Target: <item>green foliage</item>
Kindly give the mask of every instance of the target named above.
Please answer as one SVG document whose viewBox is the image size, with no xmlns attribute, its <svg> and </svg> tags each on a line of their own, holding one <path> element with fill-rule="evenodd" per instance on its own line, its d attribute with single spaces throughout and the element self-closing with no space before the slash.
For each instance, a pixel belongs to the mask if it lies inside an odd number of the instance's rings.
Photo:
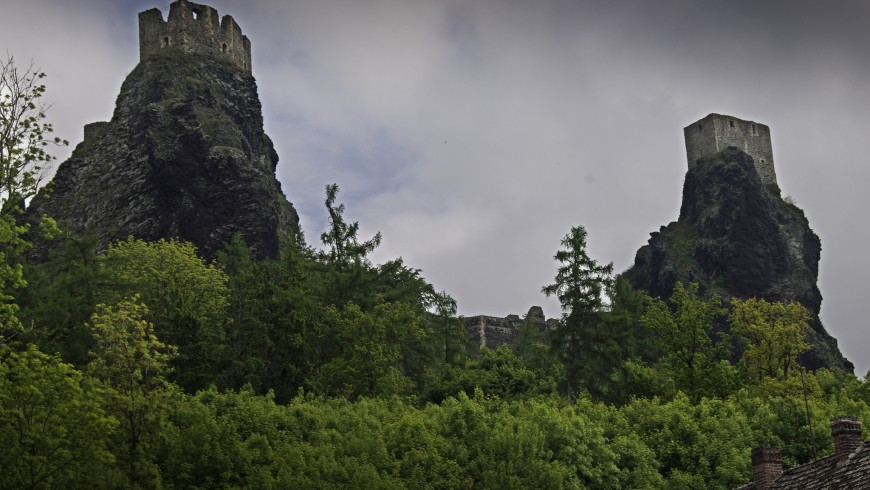
<svg viewBox="0 0 870 490">
<path fill-rule="evenodd" d="M 337 344 L 338 355 L 320 367 L 308 381 L 317 392 L 341 395 L 349 397 L 403 394 L 409 391 L 412 384 L 399 367 L 403 345 L 416 343 L 422 336 L 421 320 L 413 309 L 402 303 L 386 303 L 379 305 L 370 313 L 364 312 L 356 305 L 351 303 L 339 310 L 332 306 L 327 310 L 325 334 Z"/>
<path fill-rule="evenodd" d="M 0 59 L 0 215 L 5 216 L 17 214 L 23 205 L 24 201 L 35 194 L 41 179 L 48 166 L 55 158 L 45 149 L 49 144 L 68 145 L 67 141 L 51 137 L 53 125 L 45 121 L 48 107 L 41 99 L 46 89 L 42 80 L 46 75 L 31 64 L 23 70 L 16 66 L 13 57 L 7 54 L 6 59 Z"/>
<path fill-rule="evenodd" d="M 700 298 L 698 283 L 693 283 L 687 288 L 678 282 L 670 299 L 671 307 L 659 299 L 652 298 L 642 321 L 644 325 L 656 334 L 666 353 L 658 364 L 672 377 L 675 388 L 689 394 L 697 401 L 703 396 L 724 395 L 734 388 L 735 380 L 734 370 L 727 360 L 728 354 L 728 343 L 723 341 L 716 343 L 712 339 L 714 322 L 724 314 L 720 299 L 715 295 L 708 300 Z"/>
<path fill-rule="evenodd" d="M 182 387 L 191 390 L 206 386 L 215 372 L 219 371 L 225 358 L 224 348 L 226 340 L 226 310 L 228 303 L 227 275 L 217 267 L 207 264 L 197 256 L 195 247 L 190 243 L 161 240 L 154 242 L 130 239 L 111 245 L 104 255 L 104 263 L 107 277 L 117 285 L 105 293 L 104 302 L 113 303 L 135 293 L 148 308 L 148 320 L 162 340 L 179 348 L 179 355 L 176 360 L 177 380 Z"/>
<path fill-rule="evenodd" d="M 117 420 L 106 415 L 99 403 L 100 390 L 71 366 L 62 362 L 58 357 L 44 354 L 30 344 L 24 351 L 8 353 L 0 363 L 0 465 L 3 469 L 0 479 L 0 488 L 75 488 L 100 486 L 104 476 L 111 468 L 113 457 L 107 449 L 106 435 L 112 432 L 118 424 Z"/>
<path fill-rule="evenodd" d="M 21 319 L 29 328 L 26 334 L 27 340 L 38 343 L 44 351 L 60 353 L 63 359 L 78 367 L 84 367 L 90 359 L 90 352 L 94 347 L 89 321 L 108 281 L 96 250 L 96 240 L 84 239 L 64 234 L 57 247 L 45 262 L 26 265 L 23 273 L 28 287 L 18 295 L 18 302 L 21 306 Z"/>
<path fill-rule="evenodd" d="M 560 366 L 554 364 L 530 365 L 505 345 L 493 350 L 482 348 L 478 359 L 468 359 L 463 366 L 446 365 L 429 371 L 426 387 L 426 395 L 428 400 L 440 402 L 446 398 L 461 393 L 471 396 L 478 390 L 504 399 L 523 399 L 541 395 L 555 394 L 557 380 L 561 378 Z M 548 355 L 548 359 L 552 362 L 553 358 Z"/>
<path fill-rule="evenodd" d="M 22 352 L 19 341 L 0 344 L 0 487 L 338 488 L 733 488 L 750 480 L 749 449 L 764 443 L 781 445 L 787 465 L 802 463 L 832 451 L 827 423 L 834 415 L 853 414 L 870 424 L 869 384 L 839 371 L 804 372 L 794 368 L 806 319 L 792 306 L 737 300 L 731 316 L 734 332 L 744 348 L 740 371 L 727 362 L 729 342 L 714 342 L 714 332 L 723 326 L 724 311 L 718 298 L 701 299 L 697 285 L 677 286 L 669 303 L 647 298 L 586 255 L 586 231 L 578 226 L 563 240 L 556 280 L 543 291 L 559 297 L 565 313 L 556 332 L 527 317 L 513 346 L 478 350 L 471 346 L 454 298 L 435 289 L 399 258 L 376 266 L 368 259 L 380 237 L 360 243 L 357 224 L 343 221 L 344 205 L 336 205 L 337 186 L 328 186 L 326 204 L 331 216 L 322 252 L 288 241 L 277 260 L 255 260 L 240 236 L 235 237 L 212 265 L 202 261 L 191 244 L 127 240 L 98 255 L 92 242 L 61 233 L 47 220 L 43 229 L 57 247 L 46 263 L 21 268 L 22 229 L 10 229 L 4 301 L 15 324 L 16 340 L 32 341 L 84 366 L 83 352 L 92 352 L 85 374 L 32 346 Z M 23 413 L 35 418 L 22 426 Z"/>
<path fill-rule="evenodd" d="M 543 287 L 542 291 L 545 295 L 558 297 L 563 311 L 563 317 L 553 337 L 553 344 L 566 370 L 563 391 L 569 397 L 575 396 L 581 390 L 586 390 L 595 396 L 600 395 L 614 365 L 609 358 L 612 351 L 609 344 L 611 339 L 602 320 L 603 294 L 611 287 L 613 264 L 600 265 L 588 256 L 586 249 L 587 232 L 583 226 L 576 226 L 560 241 L 564 248 L 555 254 L 554 259 L 561 264 L 558 268 L 554 283 Z"/>
<path fill-rule="evenodd" d="M 459 363 L 464 356 L 467 337 L 464 325 L 457 317 L 457 302 L 445 291 L 433 295 L 434 316 L 431 320 L 438 344 L 435 352 L 440 352 L 444 355 L 435 357 L 447 364 Z"/>
<path fill-rule="evenodd" d="M 27 231 L 27 227 L 17 225 L 14 216 L 3 213 L 0 217 L 0 345 L 8 342 L 23 331 L 24 327 L 18 317 L 19 307 L 15 300 L 15 292 L 25 287 L 26 283 L 23 271 L 22 256 L 28 247 L 27 243 L 22 239 L 22 235 Z"/>
<path fill-rule="evenodd" d="M 366 257 L 380 244 L 381 236 L 379 232 L 371 239 L 360 243 L 357 237 L 359 226 L 358 221 L 348 224 L 344 219 L 343 215 L 345 208 L 344 204 L 335 205 L 339 188 L 337 184 L 326 185 L 326 199 L 325 204 L 329 214 L 329 222 L 330 228 L 321 235 L 322 242 L 329 248 L 325 256 L 329 262 L 337 265 L 340 270 L 352 264 L 359 265 L 366 262 Z"/>
<path fill-rule="evenodd" d="M 731 316 L 732 332 L 742 341 L 744 348 L 740 362 L 740 366 L 752 381 L 759 382 L 765 378 L 788 379 L 791 369 L 797 366 L 797 356 L 811 348 L 805 338 L 810 316 L 807 310 L 798 302 L 784 303 L 778 302 L 770 303 L 762 299 L 754 299 L 745 300 L 733 299 Z"/>
<path fill-rule="evenodd" d="M 156 338 L 152 324 L 145 320 L 148 313 L 147 308 L 135 296 L 128 300 L 123 300 L 115 306 L 98 305 L 92 319 L 93 334 L 96 346 L 92 361 L 88 367 L 88 372 L 102 383 L 104 390 L 103 402 L 105 409 L 122 423 L 116 435 L 115 452 L 131 484 L 150 486 L 159 479 L 158 469 L 153 465 L 151 452 L 160 431 L 172 389 L 165 377 L 169 370 L 169 361 L 175 353 L 174 348 L 165 345 Z"/>
<path fill-rule="evenodd" d="M 620 411 L 633 430 L 655 453 L 660 466 L 659 470 L 668 482 L 668 488 L 727 489 L 734 488 L 747 481 L 750 473 L 749 449 L 757 444 L 748 418 L 733 401 L 720 399 L 703 399 L 694 404 L 686 395 L 680 394 L 667 402 L 657 398 L 633 400 Z"/>
<path fill-rule="evenodd" d="M 610 284 L 614 264 L 600 265 L 586 253 L 586 244 L 587 232 L 583 226 L 576 226 L 560 241 L 564 248 L 555 254 L 554 259 L 561 264 L 558 269 L 554 283 L 543 287 L 542 292 L 547 296 L 556 296 L 560 301 L 563 311 L 569 318 L 595 314 L 600 311 L 603 305 L 603 296 Z"/>
</svg>

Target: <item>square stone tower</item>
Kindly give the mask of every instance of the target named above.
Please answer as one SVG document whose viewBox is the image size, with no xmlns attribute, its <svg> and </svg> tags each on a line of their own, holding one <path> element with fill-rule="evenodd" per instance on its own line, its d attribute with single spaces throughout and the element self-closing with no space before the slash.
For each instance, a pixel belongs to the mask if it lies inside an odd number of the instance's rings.
<svg viewBox="0 0 870 490">
<path fill-rule="evenodd" d="M 155 8 L 139 13 L 139 30 L 140 60 L 149 54 L 163 49 L 174 48 L 194 53 L 201 53 L 226 58 L 246 72 L 251 72 L 251 44 L 247 36 L 243 35 L 241 29 L 231 16 L 226 15 L 221 18 L 213 7 L 182 0 L 178 0 L 170 4 L 168 19 L 164 21 L 161 11 Z"/>
<path fill-rule="evenodd" d="M 770 131 L 769 126 L 752 121 L 743 120 L 732 116 L 717 114 L 711 114 L 684 128 L 684 133 L 688 163 L 690 169 L 704 155 L 720 151 L 731 145 L 742 150 L 753 158 L 755 166 L 763 184 L 767 185 L 776 184 L 776 177 L 773 158 Z"/>
</svg>

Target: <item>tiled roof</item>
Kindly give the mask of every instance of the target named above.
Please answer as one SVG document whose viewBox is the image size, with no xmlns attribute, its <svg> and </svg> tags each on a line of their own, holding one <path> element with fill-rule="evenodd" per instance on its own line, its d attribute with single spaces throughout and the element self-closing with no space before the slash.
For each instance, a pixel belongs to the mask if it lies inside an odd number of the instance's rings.
<svg viewBox="0 0 870 490">
<path fill-rule="evenodd" d="M 870 489 L 870 442 L 863 442 L 860 447 L 845 460 L 838 464 L 835 456 L 831 455 L 785 471 L 769 488 L 769 490 L 851 490 Z M 738 488 L 738 490 L 753 490 L 758 488 L 753 482 Z"/>
</svg>

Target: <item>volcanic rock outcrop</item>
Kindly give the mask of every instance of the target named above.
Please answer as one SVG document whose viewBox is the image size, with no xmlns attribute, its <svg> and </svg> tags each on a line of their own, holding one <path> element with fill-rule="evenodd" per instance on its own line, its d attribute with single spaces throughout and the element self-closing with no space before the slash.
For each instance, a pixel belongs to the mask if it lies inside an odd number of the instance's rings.
<svg viewBox="0 0 870 490">
<path fill-rule="evenodd" d="M 852 372 L 853 366 L 839 351 L 836 340 L 827 333 L 819 318 L 822 297 L 817 285 L 818 267 L 821 249 L 820 240 L 810 227 L 803 211 L 792 202 L 782 199 L 775 181 L 763 182 L 752 157 L 741 149 L 729 146 L 691 161 L 685 180 L 679 219 L 651 234 L 648 244 L 638 250 L 634 265 L 623 274 L 634 286 L 660 298 L 669 298 L 677 282 L 698 282 L 706 293 L 718 294 L 725 299 L 758 297 L 773 301 L 798 301 L 808 309 L 812 317 L 807 338 L 813 347 L 800 360 L 808 368 L 835 367 Z"/>
<path fill-rule="evenodd" d="M 164 23 L 157 9 L 140 13 L 140 62 L 123 83 L 111 121 L 86 125 L 83 140 L 75 149 L 71 157 L 60 165 L 53 180 L 31 203 L 25 215 L 32 221 L 43 214 L 55 218 L 62 226 L 77 233 L 96 237 L 101 248 L 110 242 L 130 236 L 143 239 L 176 238 L 193 242 L 204 257 L 212 257 L 238 232 L 258 257 L 276 257 L 283 237 L 298 235 L 298 214 L 282 192 L 274 173 L 279 159 L 268 136 L 264 133 L 261 106 L 249 63 L 250 43 L 229 15 L 219 24 L 216 10 L 181 0 L 172 4 L 168 21 Z M 37 242 L 36 256 L 45 252 Z"/>
</svg>

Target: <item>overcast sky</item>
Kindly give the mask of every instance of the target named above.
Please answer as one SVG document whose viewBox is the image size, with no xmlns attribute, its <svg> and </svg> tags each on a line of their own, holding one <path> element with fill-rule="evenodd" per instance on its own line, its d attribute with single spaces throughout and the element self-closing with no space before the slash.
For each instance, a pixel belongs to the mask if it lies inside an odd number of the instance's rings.
<svg viewBox="0 0 870 490">
<path fill-rule="evenodd" d="M 652 232 L 678 217 L 686 160 L 682 128 L 713 111 L 770 125 L 779 186 L 804 209 L 823 246 L 820 279 L 823 322 L 862 377 L 870 367 L 870 302 L 867 297 L 870 235 L 867 150 L 870 128 L 870 2 L 637 0 L 633 1 L 341 1 L 215 0 L 206 3 L 234 17 L 253 44 L 253 73 L 258 83 L 267 129 L 281 157 L 277 173 L 285 193 L 298 210 L 308 242 L 316 245 L 326 222 L 322 190 L 327 183 L 338 182 L 348 218 L 360 221 L 363 239 L 381 230 L 383 238 L 376 263 L 400 256 L 459 301 L 460 315 L 525 313 L 531 305 L 542 305 L 549 317 L 559 316 L 559 305 L 539 292 L 555 276 L 554 254 L 562 237 L 576 224 L 588 228 L 590 256 L 624 271 Z M 56 134 L 78 144 L 85 123 L 110 119 L 121 82 L 138 62 L 137 12 L 156 7 L 168 13 L 169 0 L 0 0 L 0 44 L 21 63 L 32 60 L 45 71 Z M 63 161 L 72 148 L 57 153 Z"/>
</svg>

